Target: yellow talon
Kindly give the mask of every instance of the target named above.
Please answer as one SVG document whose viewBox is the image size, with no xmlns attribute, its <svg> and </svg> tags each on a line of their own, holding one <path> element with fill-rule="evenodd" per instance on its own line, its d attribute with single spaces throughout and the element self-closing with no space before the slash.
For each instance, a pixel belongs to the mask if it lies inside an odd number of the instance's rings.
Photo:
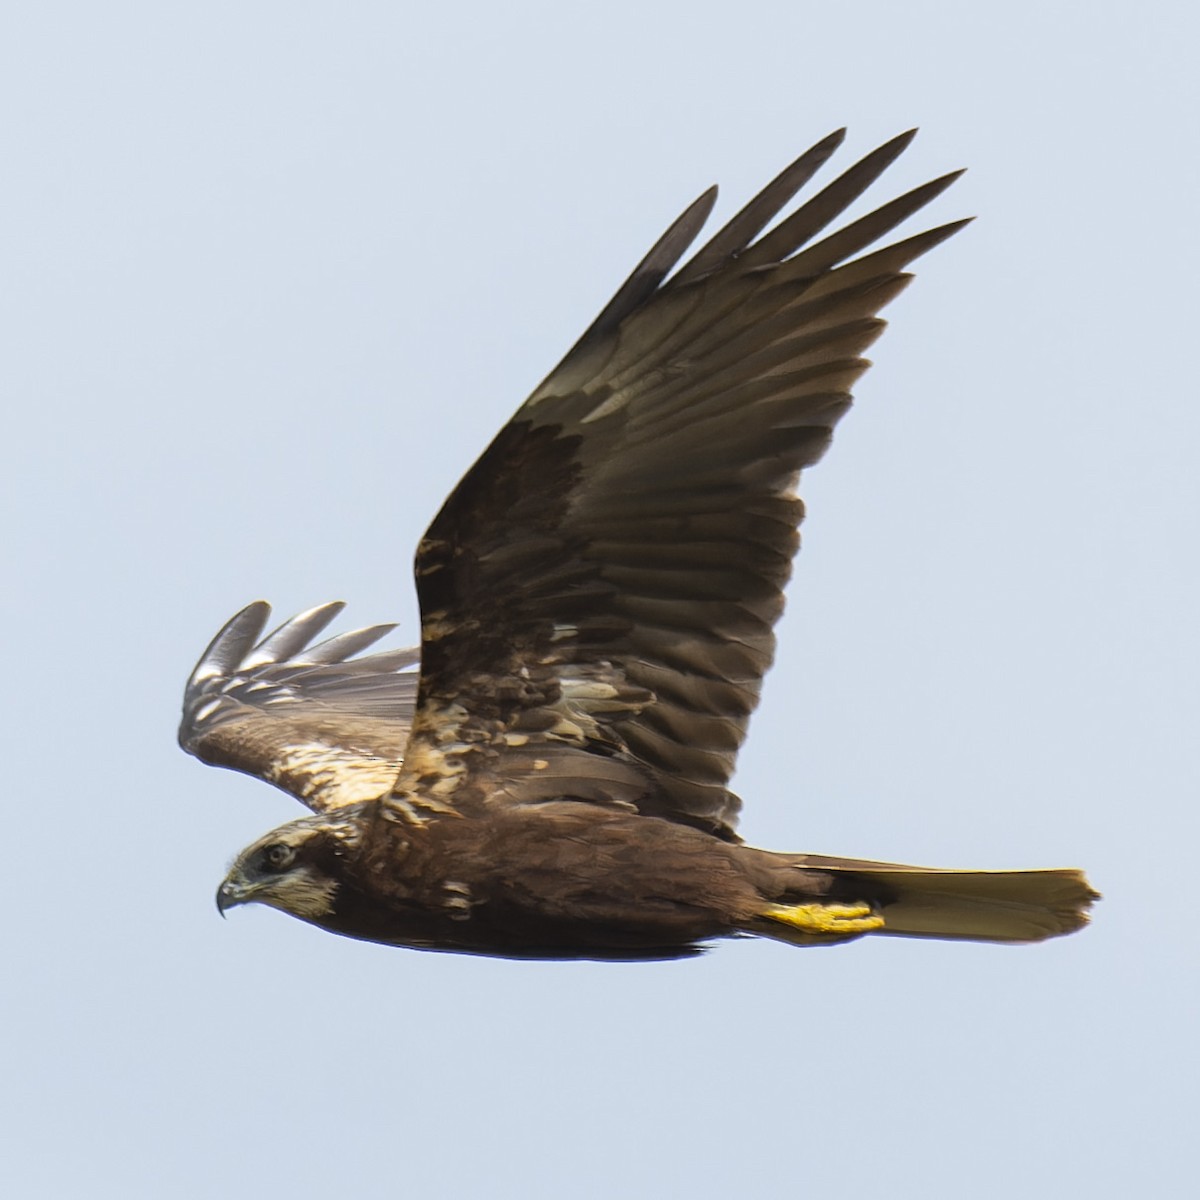
<svg viewBox="0 0 1200 1200">
<path fill-rule="evenodd" d="M 773 906 L 763 911 L 762 916 L 789 926 L 811 935 L 847 936 L 877 931 L 885 927 L 884 919 L 869 904 L 809 903 L 800 905 Z"/>
</svg>

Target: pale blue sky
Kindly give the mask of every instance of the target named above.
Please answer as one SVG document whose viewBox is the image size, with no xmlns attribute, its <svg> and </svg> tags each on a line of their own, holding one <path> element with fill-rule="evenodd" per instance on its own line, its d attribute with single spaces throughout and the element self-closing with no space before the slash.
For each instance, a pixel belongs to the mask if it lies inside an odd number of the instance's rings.
<svg viewBox="0 0 1200 1200">
<path fill-rule="evenodd" d="M 10 4 L 0 18 L 0 191 L 7 750 L 0 1191 L 19 1198 L 296 1197 L 837 1197 L 1186 1196 L 1194 1184 L 1197 958 L 1195 910 L 1199 412 L 1191 363 L 1197 270 L 1197 22 L 1194 5 L 854 3 L 403 5 L 399 3 Z M 841 164 L 915 123 L 923 134 L 872 195 L 876 201 L 960 165 L 970 173 L 930 210 L 929 223 L 977 213 L 981 220 L 920 264 L 830 455 L 804 482 L 810 516 L 774 670 L 737 779 L 748 840 L 776 848 L 975 867 L 1083 865 L 1107 897 L 1084 935 L 1023 949 L 879 940 L 808 952 L 768 943 L 726 944 L 697 962 L 652 965 L 516 964 L 354 945 L 259 908 L 218 920 L 212 895 L 233 852 L 300 809 L 265 785 L 203 768 L 173 747 L 181 684 L 208 637 L 236 607 L 263 596 L 284 615 L 332 597 L 350 601 L 346 626 L 397 618 L 415 636 L 410 552 L 447 490 L 677 212 L 716 180 L 725 217 L 795 154 L 840 124 L 851 127 Z"/>
</svg>

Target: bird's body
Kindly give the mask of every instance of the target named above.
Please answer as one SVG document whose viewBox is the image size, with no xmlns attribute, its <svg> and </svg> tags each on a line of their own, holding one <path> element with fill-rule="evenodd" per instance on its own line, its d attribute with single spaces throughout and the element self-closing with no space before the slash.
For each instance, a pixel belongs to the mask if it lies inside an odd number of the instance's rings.
<svg viewBox="0 0 1200 1200">
<path fill-rule="evenodd" d="M 264 900 L 333 933 L 387 944 L 516 958 L 660 959 L 689 956 L 713 938 L 755 934 L 798 944 L 830 944 L 874 932 L 1023 942 L 1073 930 L 1083 921 L 1078 912 L 1091 895 L 1079 872 L 956 872 L 765 851 L 723 839 L 677 822 L 566 800 L 525 807 L 498 805 L 477 820 L 428 810 L 419 821 L 394 816 L 380 803 L 360 804 L 329 818 L 309 818 L 271 834 L 238 861 L 236 885 L 225 884 L 217 903 L 240 902 L 241 890 L 265 888 Z M 255 858 L 280 844 L 295 850 L 282 872 Z"/>
<path fill-rule="evenodd" d="M 326 912 L 313 914 L 313 923 L 349 936 L 398 944 L 513 957 L 562 958 L 670 958 L 690 953 L 701 941 L 736 932 L 764 906 L 760 889 L 782 897 L 781 870 L 768 865 L 769 856 L 671 822 L 614 811 L 596 812 L 574 801 L 558 801 L 530 809 L 499 807 L 495 813 L 473 822 L 443 813 L 420 824 L 386 820 L 377 806 L 352 818 L 360 823 L 357 852 L 340 855 L 336 836 L 323 843 L 326 852 L 342 859 L 336 868 L 341 883 Z M 797 885 L 808 881 L 804 872 L 795 872 Z"/>
<path fill-rule="evenodd" d="M 297 795 L 315 814 L 277 830 L 241 854 L 217 896 L 221 908 L 254 899 L 337 933 L 389 944 L 515 957 L 630 959 L 683 957 L 715 937 L 757 934 L 799 944 L 829 943 L 873 933 L 1005 941 L 1038 940 L 1080 928 L 1094 895 L 1080 871 L 956 872 L 760 850 L 743 845 L 733 830 L 740 803 L 727 784 L 767 667 L 804 508 L 794 492 L 800 469 L 819 459 L 866 363 L 859 355 L 883 330 L 876 313 L 908 283 L 902 267 L 958 229 L 961 221 L 854 258 L 947 186 L 953 175 L 917 189 L 819 241 L 812 241 L 907 145 L 907 135 L 871 154 L 765 234 L 758 234 L 837 147 L 836 134 L 800 158 L 673 275 L 713 201 L 706 194 L 670 228 L 580 341 L 507 424 L 444 505 L 417 549 L 416 575 L 423 619 L 419 677 L 413 651 L 357 656 L 387 630 L 381 626 L 311 645 L 340 605 L 303 613 L 260 642 L 269 609 L 259 602 L 242 611 L 217 635 L 187 685 L 181 743 L 204 760 L 254 773 Z"/>
</svg>

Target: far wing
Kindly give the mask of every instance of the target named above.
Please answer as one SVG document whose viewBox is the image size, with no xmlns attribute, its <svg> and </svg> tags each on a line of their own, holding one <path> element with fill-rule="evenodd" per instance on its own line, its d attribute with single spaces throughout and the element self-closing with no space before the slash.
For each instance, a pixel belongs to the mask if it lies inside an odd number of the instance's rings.
<svg viewBox="0 0 1200 1200">
<path fill-rule="evenodd" d="M 838 132 L 806 152 L 671 276 L 709 214 L 716 189 L 702 196 L 668 230 L 561 364 L 539 386 L 453 492 L 420 544 L 415 567 L 422 614 L 422 669 L 419 703 L 396 804 L 444 803 L 454 807 L 568 797 L 622 804 L 731 837 L 740 802 L 726 787 L 774 649 L 773 626 L 781 611 L 804 506 L 794 492 L 801 469 L 820 459 L 851 400 L 850 387 L 869 364 L 861 355 L 884 328 L 877 315 L 910 281 L 904 267 L 966 223 L 959 221 L 863 254 L 949 185 L 958 173 L 937 179 L 816 240 L 909 144 L 909 133 L 876 150 L 760 235 L 842 141 Z"/>
<path fill-rule="evenodd" d="M 259 600 L 241 611 L 218 633 L 195 668 L 186 687 L 179 736 L 181 747 L 203 761 L 257 776 L 291 793 L 315 812 L 377 798 L 390 791 L 400 768 L 416 698 L 418 651 L 406 649 L 353 657 L 394 629 L 392 625 L 371 626 L 310 645 L 344 606 L 341 602 L 327 603 L 293 618 L 259 641 L 271 612 L 270 606 Z"/>
</svg>

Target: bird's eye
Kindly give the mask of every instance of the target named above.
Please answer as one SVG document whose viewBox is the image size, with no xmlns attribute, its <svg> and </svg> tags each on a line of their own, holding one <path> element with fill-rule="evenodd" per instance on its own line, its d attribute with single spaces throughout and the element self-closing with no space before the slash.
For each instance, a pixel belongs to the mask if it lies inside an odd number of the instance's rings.
<svg viewBox="0 0 1200 1200">
<path fill-rule="evenodd" d="M 288 846 L 281 843 L 269 845 L 263 852 L 263 858 L 266 865 L 275 870 L 281 870 L 288 866 L 294 857 L 294 851 Z"/>
</svg>

